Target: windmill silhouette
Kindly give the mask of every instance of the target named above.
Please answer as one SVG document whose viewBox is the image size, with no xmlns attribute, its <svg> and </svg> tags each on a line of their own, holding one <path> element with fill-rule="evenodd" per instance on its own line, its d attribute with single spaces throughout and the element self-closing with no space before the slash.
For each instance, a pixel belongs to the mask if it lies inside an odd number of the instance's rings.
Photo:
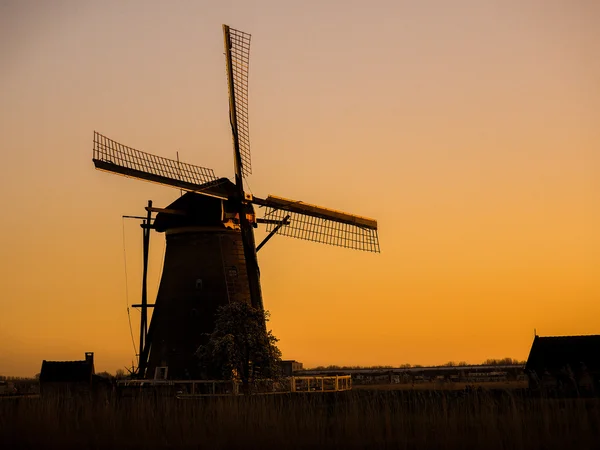
<svg viewBox="0 0 600 450">
<path fill-rule="evenodd" d="M 149 378 L 161 371 L 161 376 L 177 379 L 198 377 L 194 353 L 214 328 L 214 313 L 219 306 L 234 301 L 246 302 L 257 308 L 263 308 L 257 252 L 275 234 L 370 252 L 380 252 L 376 220 L 272 195 L 262 199 L 244 191 L 243 179 L 251 174 L 248 108 L 248 79 L 250 35 L 223 24 L 229 96 L 229 107 L 234 153 L 234 183 L 226 178 L 217 178 L 212 170 L 135 150 L 94 132 L 93 162 L 97 169 L 129 177 L 161 184 L 187 192 L 165 208 L 155 208 L 149 201 L 144 222 L 144 266 L 142 296 L 141 313 L 138 376 Z M 163 271 L 155 304 L 148 304 L 146 284 L 150 229 L 166 233 L 166 247 Z M 253 230 L 260 224 L 265 224 L 268 235 L 257 247 Z M 256 217 L 254 205 L 264 209 L 263 218 Z M 151 323 L 148 327 L 147 309 L 154 307 Z"/>
</svg>

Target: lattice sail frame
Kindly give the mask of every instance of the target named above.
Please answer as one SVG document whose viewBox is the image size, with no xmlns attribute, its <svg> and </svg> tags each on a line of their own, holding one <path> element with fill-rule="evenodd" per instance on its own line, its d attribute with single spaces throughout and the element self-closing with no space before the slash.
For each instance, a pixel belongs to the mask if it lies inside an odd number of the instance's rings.
<svg viewBox="0 0 600 450">
<path fill-rule="evenodd" d="M 236 119 L 235 128 L 237 135 L 242 164 L 241 170 L 244 177 L 248 176 L 252 173 L 251 160 L 249 130 L 248 101 L 248 85 L 250 45 L 251 35 L 242 31 L 227 27 L 229 34 L 229 48 L 227 52 L 226 57 L 231 60 L 233 86 L 229 86 L 229 94 L 234 96 L 235 104 L 235 115 Z"/>
<path fill-rule="evenodd" d="M 121 144 L 94 131 L 93 161 L 97 168 L 122 175 L 154 182 L 184 189 L 190 191 L 197 191 L 200 186 L 206 183 L 217 180 L 213 170 L 146 153 Z"/>
<path fill-rule="evenodd" d="M 288 211 L 281 209 L 267 207 L 264 218 L 281 221 L 290 214 L 289 224 L 280 227 L 276 234 L 310 241 L 357 250 L 379 253 L 380 249 L 377 230 L 341 222 Z M 278 224 L 269 222 L 266 226 L 267 232 L 272 231 Z"/>
</svg>

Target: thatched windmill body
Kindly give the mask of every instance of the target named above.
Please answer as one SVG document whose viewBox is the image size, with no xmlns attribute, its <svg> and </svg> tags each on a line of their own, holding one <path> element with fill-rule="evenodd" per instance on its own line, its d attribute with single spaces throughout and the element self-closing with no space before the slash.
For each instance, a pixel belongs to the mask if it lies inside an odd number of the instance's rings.
<svg viewBox="0 0 600 450">
<path fill-rule="evenodd" d="M 214 313 L 218 306 L 234 301 L 246 302 L 257 308 L 263 308 L 257 252 L 276 233 L 287 236 L 365 251 L 380 252 L 375 220 L 276 196 L 260 198 L 244 192 L 243 179 L 251 174 L 248 116 L 248 74 L 250 35 L 223 25 L 229 91 L 230 121 L 233 139 L 235 179 L 217 178 L 212 170 L 145 153 L 123 145 L 94 132 L 93 162 L 97 169 L 186 190 L 185 194 L 163 209 L 153 207 L 150 201 L 144 223 L 144 275 L 141 310 L 139 368 L 137 373 L 142 377 L 154 377 L 158 368 L 168 368 L 168 378 L 197 378 L 194 352 L 214 327 Z M 150 228 L 166 234 L 166 245 L 164 265 L 156 303 L 147 303 L 146 282 Z M 260 224 L 265 224 L 269 234 L 257 247 L 253 230 Z M 257 218 L 254 205 L 264 210 L 263 218 Z M 147 310 L 154 307 L 151 323 L 148 328 Z"/>
</svg>

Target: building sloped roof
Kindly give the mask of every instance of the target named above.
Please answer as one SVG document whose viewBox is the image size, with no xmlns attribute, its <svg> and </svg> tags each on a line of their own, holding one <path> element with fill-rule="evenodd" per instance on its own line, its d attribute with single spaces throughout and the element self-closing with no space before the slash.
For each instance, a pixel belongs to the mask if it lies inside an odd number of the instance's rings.
<svg viewBox="0 0 600 450">
<path fill-rule="evenodd" d="M 155 230 L 159 232 L 163 232 L 169 229 L 190 226 L 222 226 L 221 217 L 222 207 L 222 203 L 220 199 L 209 197 L 194 193 L 188 192 L 167 206 L 168 209 L 184 212 L 187 214 L 185 215 L 170 214 L 162 212 L 158 213 L 154 221 Z"/>
<path fill-rule="evenodd" d="M 600 371 L 600 335 L 586 335 L 582 336 L 558 336 L 544 337 L 536 336 L 532 345 L 525 369 L 539 372 L 545 370 L 552 371 L 559 370 L 568 365 L 574 370 L 579 370 L 583 363 L 587 369 L 594 372 Z"/>
<path fill-rule="evenodd" d="M 229 199 L 235 197 L 236 193 L 236 185 L 226 178 L 221 178 L 203 185 L 198 189 L 210 195 L 208 196 L 192 192 L 186 193 L 169 204 L 165 209 L 186 213 L 183 215 L 159 212 L 156 217 L 153 224 L 156 231 L 161 232 L 175 228 L 195 226 L 202 227 L 223 227 L 222 218 L 222 208 L 226 211 L 234 211 L 235 207 L 231 200 L 222 200 L 216 197 L 209 196 L 214 195 L 223 197 Z M 247 204 L 246 208 L 248 213 L 253 213 L 253 207 Z"/>
<path fill-rule="evenodd" d="M 91 382 L 92 375 L 94 374 L 94 364 L 88 361 L 49 361 L 43 360 L 40 375 L 40 382 Z"/>
</svg>

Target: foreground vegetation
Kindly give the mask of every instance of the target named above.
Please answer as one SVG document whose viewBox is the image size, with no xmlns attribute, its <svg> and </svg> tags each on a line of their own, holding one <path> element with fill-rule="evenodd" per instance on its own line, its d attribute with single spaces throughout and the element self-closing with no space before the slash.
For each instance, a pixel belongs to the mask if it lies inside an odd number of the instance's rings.
<svg viewBox="0 0 600 450">
<path fill-rule="evenodd" d="M 253 448 L 351 448 L 528 449 L 598 448 L 600 436 L 600 405 L 597 399 L 554 400 L 529 398 L 515 391 L 478 391 L 474 392 L 430 391 L 360 391 L 324 395 L 320 394 L 263 396 L 182 400 L 170 398 L 105 399 L 92 401 L 54 398 L 0 400 L 0 448 L 189 448 L 200 449 Z"/>
</svg>

